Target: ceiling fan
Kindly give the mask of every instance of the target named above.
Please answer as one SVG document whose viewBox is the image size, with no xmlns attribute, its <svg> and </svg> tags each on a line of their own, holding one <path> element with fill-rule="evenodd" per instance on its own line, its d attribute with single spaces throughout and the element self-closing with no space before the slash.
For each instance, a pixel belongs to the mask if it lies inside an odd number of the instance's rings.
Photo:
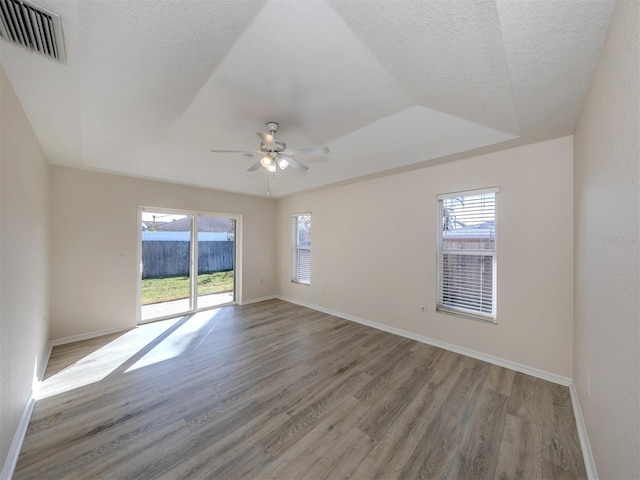
<svg viewBox="0 0 640 480">
<path fill-rule="evenodd" d="M 247 158 L 252 158 L 254 154 L 262 155 L 260 159 L 249 167 L 247 171 L 252 172 L 257 170 L 261 167 L 274 174 L 278 169 L 283 170 L 290 166 L 295 169 L 301 171 L 307 171 L 309 167 L 292 157 L 297 156 L 312 156 L 327 155 L 330 150 L 326 147 L 288 148 L 284 142 L 275 138 L 275 134 L 278 130 L 279 124 L 275 122 L 268 122 L 266 126 L 270 133 L 256 132 L 261 141 L 259 151 L 227 150 L 212 149 L 213 153 L 242 153 Z"/>
</svg>

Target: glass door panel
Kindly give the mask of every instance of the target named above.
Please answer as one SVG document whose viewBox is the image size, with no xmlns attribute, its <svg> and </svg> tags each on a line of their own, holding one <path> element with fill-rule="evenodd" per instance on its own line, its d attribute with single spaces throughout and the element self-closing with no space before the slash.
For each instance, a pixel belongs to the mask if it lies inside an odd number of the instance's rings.
<svg viewBox="0 0 640 480">
<path fill-rule="evenodd" d="M 142 211 L 142 239 L 141 321 L 183 314 L 193 310 L 192 279 L 192 216 L 159 212 Z"/>
<path fill-rule="evenodd" d="M 197 234 L 198 249 L 197 308 L 200 309 L 228 303 L 235 301 L 235 248 L 236 219 L 209 215 L 198 215 L 196 228 Z"/>
</svg>

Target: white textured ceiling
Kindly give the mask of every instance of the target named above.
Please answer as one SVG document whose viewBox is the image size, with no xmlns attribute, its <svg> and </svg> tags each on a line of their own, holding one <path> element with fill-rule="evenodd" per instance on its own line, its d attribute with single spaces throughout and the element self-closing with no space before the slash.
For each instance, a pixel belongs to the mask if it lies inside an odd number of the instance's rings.
<svg viewBox="0 0 640 480">
<path fill-rule="evenodd" d="M 264 131 L 267 120 L 281 123 L 277 136 L 291 147 L 326 145 L 332 150 L 328 157 L 298 157 L 311 168 L 303 173 L 290 169 L 277 174 L 270 193 L 275 197 L 362 177 L 427 165 L 435 160 L 484 148 L 499 148 L 572 134 L 616 3 L 608 0 L 187 0 L 134 1 L 128 0 L 35 0 L 62 17 L 68 63 L 61 65 L 3 41 L 0 45 L 0 59 L 51 164 L 103 170 L 256 195 L 266 195 L 265 171 L 246 172 L 252 161 L 239 154 L 213 154 L 210 148 L 256 150 L 260 142 L 255 131 Z"/>
</svg>

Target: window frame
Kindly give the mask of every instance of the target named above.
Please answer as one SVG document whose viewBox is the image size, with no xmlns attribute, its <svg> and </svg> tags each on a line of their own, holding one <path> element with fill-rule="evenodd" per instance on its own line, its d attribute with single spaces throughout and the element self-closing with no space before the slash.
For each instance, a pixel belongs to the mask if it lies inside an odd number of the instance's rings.
<svg viewBox="0 0 640 480">
<path fill-rule="evenodd" d="M 438 212 L 437 218 L 436 263 L 436 311 L 440 313 L 462 317 L 490 323 L 497 324 L 497 267 L 498 249 L 497 226 L 499 187 L 491 187 L 482 189 L 468 190 L 436 195 Z M 490 193 L 494 193 L 494 207 L 493 250 L 467 250 L 443 249 L 444 232 L 443 225 L 443 200 L 452 198 L 476 196 Z M 477 257 L 492 257 L 492 280 L 491 287 L 492 301 L 491 306 L 493 310 L 489 313 L 478 310 L 445 304 L 443 298 L 443 268 L 444 258 L 446 254 L 453 255 L 465 255 Z M 482 287 L 477 292 L 482 293 Z"/>
<path fill-rule="evenodd" d="M 292 215 L 292 261 L 291 282 L 303 285 L 311 285 L 311 219 L 312 215 L 311 212 L 302 212 L 300 213 L 296 213 Z M 299 245 L 299 236 L 298 225 L 300 217 L 305 217 L 309 217 L 309 246 L 303 246 Z M 309 251 L 309 256 L 308 279 L 301 279 L 299 275 L 299 264 L 298 266 L 299 252 L 299 251 L 304 250 Z"/>
</svg>

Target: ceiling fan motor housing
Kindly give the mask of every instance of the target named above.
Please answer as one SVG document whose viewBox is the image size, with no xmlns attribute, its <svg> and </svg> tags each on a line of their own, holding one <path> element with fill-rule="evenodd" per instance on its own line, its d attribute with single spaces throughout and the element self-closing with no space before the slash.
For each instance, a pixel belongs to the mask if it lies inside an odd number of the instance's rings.
<svg viewBox="0 0 640 480">
<path fill-rule="evenodd" d="M 271 151 L 281 152 L 285 150 L 286 148 L 286 144 L 280 140 L 274 139 L 274 143 L 276 147 L 275 149 L 270 149 L 265 146 L 261 141 L 260 147 L 261 152 L 269 153 Z"/>
<path fill-rule="evenodd" d="M 267 128 L 271 133 L 272 135 L 278 130 L 279 124 L 276 122 L 267 122 L 266 124 Z"/>
</svg>

